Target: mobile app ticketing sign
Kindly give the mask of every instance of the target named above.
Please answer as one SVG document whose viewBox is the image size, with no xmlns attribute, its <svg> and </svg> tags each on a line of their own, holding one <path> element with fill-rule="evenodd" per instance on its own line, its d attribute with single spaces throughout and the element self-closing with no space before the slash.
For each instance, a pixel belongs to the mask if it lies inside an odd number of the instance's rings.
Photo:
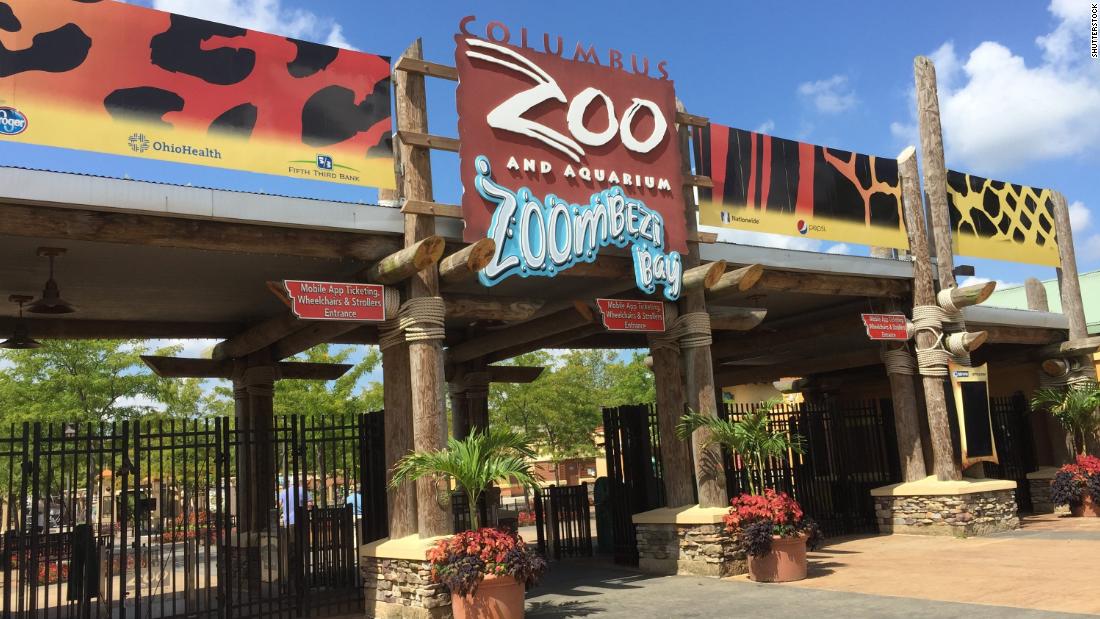
<svg viewBox="0 0 1100 619">
<path fill-rule="evenodd" d="M 675 93 L 664 63 L 610 49 L 604 52 L 583 44 L 566 45 L 562 37 L 530 36 L 526 28 L 511 29 L 501 22 L 489 22 L 480 30 L 474 17 L 463 18 L 456 40 L 461 176 L 466 187 L 462 202 L 466 242 L 492 237 L 496 244 L 495 256 L 478 277 L 488 287 L 510 277 L 552 277 L 580 262 L 594 263 L 602 247 L 628 248 L 634 261 L 636 286 L 647 293 L 661 292 L 668 300 L 678 299 L 682 288 L 682 252 L 687 248 L 680 151 L 675 133 Z"/>
<path fill-rule="evenodd" d="M 119 2 L 81 2 L 70 0 L 6 0 L 0 4 L 0 28 L 4 44 L 0 50 L 0 141 L 20 142 L 363 186 L 393 187 L 389 58 L 235 27 Z"/>
<path fill-rule="evenodd" d="M 384 286 L 372 284 L 285 280 L 283 286 L 289 298 L 292 312 L 299 318 L 308 320 L 359 321 L 377 322 L 385 319 L 384 294 Z"/>
<path fill-rule="evenodd" d="M 664 302 L 658 301 L 610 299 L 595 299 L 603 317 L 604 327 L 611 331 L 652 332 L 664 332 L 666 328 Z"/>
</svg>

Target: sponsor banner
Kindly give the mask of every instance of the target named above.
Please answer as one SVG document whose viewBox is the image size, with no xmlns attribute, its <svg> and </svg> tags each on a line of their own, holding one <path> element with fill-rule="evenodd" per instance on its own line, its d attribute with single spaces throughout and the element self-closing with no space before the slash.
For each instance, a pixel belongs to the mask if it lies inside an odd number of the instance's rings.
<svg viewBox="0 0 1100 619">
<path fill-rule="evenodd" d="M 373 284 L 322 282 L 315 281 L 285 280 L 283 284 L 290 301 L 292 311 L 298 318 L 310 320 L 363 321 L 375 322 L 384 320 L 384 286 Z"/>
<path fill-rule="evenodd" d="M 700 224 L 712 226 L 901 249 L 908 249 L 908 243 L 903 216 L 897 160 L 839 150 L 711 123 L 708 127 L 694 129 L 695 160 L 701 175 L 711 176 L 714 188 L 699 188 Z"/>
<path fill-rule="evenodd" d="M 11 15 L 0 34 L 0 141 L 21 142 L 364 186 L 393 187 L 390 108 L 389 59 L 115 2 L 75 2 L 71 0 L 5 0 Z"/>
<path fill-rule="evenodd" d="M 603 317 L 604 327 L 611 331 L 654 332 L 664 332 L 666 328 L 664 302 L 658 301 L 607 299 L 595 299 Z"/>
<path fill-rule="evenodd" d="M 956 254 L 961 255 L 1059 267 L 1060 262 L 1053 216 L 1052 190 L 1013 184 L 949 170 L 947 176 L 950 215 Z"/>
<path fill-rule="evenodd" d="M 988 386 L 988 368 L 986 364 L 974 367 L 964 366 L 950 362 L 948 366 L 953 397 L 948 400 L 954 410 L 959 431 L 961 464 L 963 469 L 981 462 L 999 463 L 999 458 L 993 433 Z"/>
<path fill-rule="evenodd" d="M 628 248 L 635 260 L 637 286 L 648 294 L 660 290 L 668 299 L 678 299 L 686 234 L 680 153 L 675 131 L 675 93 L 662 63 L 644 63 L 645 71 L 613 49 L 606 56 L 580 43 L 574 48 L 529 45 L 527 33 L 492 21 L 484 39 L 472 32 L 474 17 L 463 18 L 456 40 L 461 177 L 466 188 L 462 200 L 466 242 L 488 237 L 497 242 L 495 259 L 478 277 L 488 287 L 510 277 L 551 277 L 577 263 L 595 261 L 602 247 Z"/>
<path fill-rule="evenodd" d="M 909 321 L 905 315 L 897 314 L 860 314 L 870 340 L 909 340 Z"/>
</svg>

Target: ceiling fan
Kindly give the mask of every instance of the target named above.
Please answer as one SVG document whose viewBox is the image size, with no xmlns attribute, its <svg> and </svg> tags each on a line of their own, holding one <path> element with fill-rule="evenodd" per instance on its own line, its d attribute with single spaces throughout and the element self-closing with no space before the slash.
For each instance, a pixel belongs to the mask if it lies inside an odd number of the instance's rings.
<svg viewBox="0 0 1100 619">
<path fill-rule="evenodd" d="M 41 247 L 37 251 L 39 256 L 49 257 L 49 278 L 46 282 L 43 290 L 42 297 L 35 301 L 27 308 L 28 312 L 40 314 L 66 314 L 75 312 L 77 308 L 62 298 L 57 284 L 54 278 L 54 259 L 67 253 L 65 248 Z"/>
</svg>

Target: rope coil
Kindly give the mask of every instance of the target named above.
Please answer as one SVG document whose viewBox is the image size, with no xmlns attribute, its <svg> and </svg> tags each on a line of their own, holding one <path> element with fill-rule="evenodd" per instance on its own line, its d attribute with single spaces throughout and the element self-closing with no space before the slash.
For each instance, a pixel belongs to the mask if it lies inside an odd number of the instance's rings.
<svg viewBox="0 0 1100 619">
<path fill-rule="evenodd" d="M 401 343 L 445 339 L 445 303 L 441 297 L 419 297 L 410 299 L 401 305 L 396 318 L 384 321 L 379 326 L 379 347 L 384 351 Z"/>
<path fill-rule="evenodd" d="M 885 350 L 881 351 L 881 358 L 886 368 L 887 374 L 910 376 L 915 375 L 917 370 L 917 362 L 913 355 L 906 348 L 901 349 Z"/>
<path fill-rule="evenodd" d="M 705 312 L 695 312 L 679 316 L 665 332 L 649 336 L 649 343 L 651 350 L 667 350 L 676 351 L 712 345 L 712 340 L 709 314 Z"/>
</svg>

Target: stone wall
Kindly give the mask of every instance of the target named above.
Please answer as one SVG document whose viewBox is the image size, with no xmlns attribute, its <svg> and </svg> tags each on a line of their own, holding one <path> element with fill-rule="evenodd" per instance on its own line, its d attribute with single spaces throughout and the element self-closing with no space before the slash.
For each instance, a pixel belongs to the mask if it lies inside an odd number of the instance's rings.
<svg viewBox="0 0 1100 619">
<path fill-rule="evenodd" d="M 1051 479 L 1047 478 L 1030 478 L 1028 480 L 1032 501 L 1033 511 L 1038 514 L 1051 513 L 1055 513 L 1055 507 L 1051 501 L 1050 497 L 1051 485 Z"/>
<path fill-rule="evenodd" d="M 1019 528 L 1019 520 L 1014 489 L 989 491 L 954 495 L 875 496 L 876 516 L 880 532 L 936 535 L 977 536 Z"/>
<path fill-rule="evenodd" d="M 441 584 L 432 584 L 430 573 L 430 564 L 426 561 L 417 561 L 371 557 L 361 557 L 361 568 L 365 588 L 366 616 L 390 619 L 448 619 L 452 618 L 450 592 Z"/>
<path fill-rule="evenodd" d="M 735 541 L 722 524 L 636 524 L 640 570 L 653 573 L 722 577 L 745 573 L 745 555 L 737 549 Z"/>
</svg>

